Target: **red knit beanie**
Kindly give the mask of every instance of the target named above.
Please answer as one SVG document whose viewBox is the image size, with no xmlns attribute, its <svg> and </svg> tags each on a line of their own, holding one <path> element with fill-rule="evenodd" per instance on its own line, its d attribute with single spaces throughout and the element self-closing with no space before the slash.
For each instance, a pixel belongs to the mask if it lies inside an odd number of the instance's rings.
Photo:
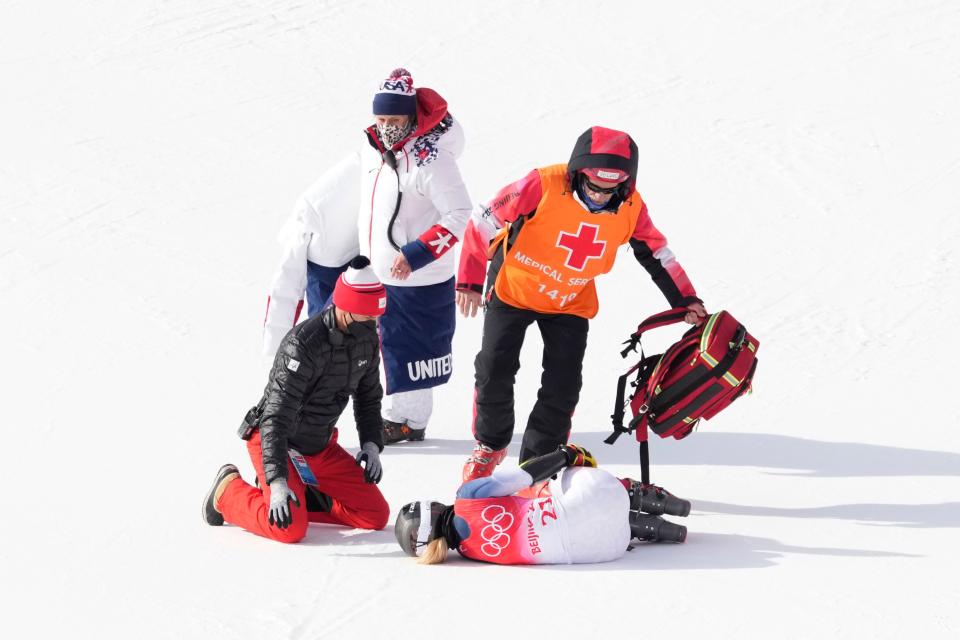
<svg viewBox="0 0 960 640">
<path fill-rule="evenodd" d="M 387 300 L 385 287 L 378 279 L 370 266 L 370 260 L 363 256 L 358 256 L 352 260 L 349 267 L 337 280 L 333 294 L 333 302 L 336 307 L 344 311 L 355 314 L 378 317 L 385 313 Z"/>
</svg>

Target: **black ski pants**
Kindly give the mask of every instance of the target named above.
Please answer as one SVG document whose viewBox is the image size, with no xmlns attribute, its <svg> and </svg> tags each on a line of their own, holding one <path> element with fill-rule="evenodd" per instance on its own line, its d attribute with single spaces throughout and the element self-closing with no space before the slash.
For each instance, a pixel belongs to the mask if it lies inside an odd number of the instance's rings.
<svg viewBox="0 0 960 640">
<path fill-rule="evenodd" d="M 475 360 L 475 378 L 476 382 L 474 436 L 478 441 L 495 449 L 505 448 L 512 439 L 515 424 L 514 401 L 514 387 L 521 349 L 527 328 L 536 321 L 543 340 L 542 378 L 536 402 L 527 422 L 520 454 L 520 462 L 550 452 L 568 440 L 574 410 L 577 405 L 582 384 L 582 366 L 589 324 L 587 319 L 569 314 L 547 314 L 508 305 L 492 294 L 485 311 L 481 349 Z"/>
</svg>

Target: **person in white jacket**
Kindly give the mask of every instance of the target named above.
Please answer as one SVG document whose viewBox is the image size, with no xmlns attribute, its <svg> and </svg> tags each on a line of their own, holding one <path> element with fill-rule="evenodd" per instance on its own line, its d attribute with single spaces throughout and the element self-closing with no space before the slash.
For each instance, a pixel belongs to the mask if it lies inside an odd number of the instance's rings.
<svg viewBox="0 0 960 640">
<path fill-rule="evenodd" d="M 462 238 L 472 206 L 456 162 L 464 147 L 463 129 L 447 110 L 447 102 L 431 88 L 415 88 L 409 71 L 396 69 L 381 83 L 373 99 L 374 124 L 367 128 L 361 149 L 329 170 L 302 196 L 282 236 L 285 247 L 283 260 L 270 289 L 264 335 L 264 355 L 272 355 L 286 331 L 295 323 L 306 291 L 309 316 L 323 309 L 338 275 L 355 254 L 366 255 L 388 292 L 388 311 L 380 320 L 381 345 L 386 382 L 383 406 L 384 443 L 423 439 L 433 406 L 433 387 L 446 383 L 452 371 L 452 341 L 455 325 L 455 265 L 453 246 Z"/>
<path fill-rule="evenodd" d="M 283 247 L 282 259 L 269 288 L 263 335 L 263 354 L 271 363 L 283 338 L 298 321 L 306 297 L 308 317 L 314 316 L 327 306 L 338 278 L 346 269 L 352 259 L 359 255 L 359 243 L 356 226 L 359 203 L 359 155 L 352 153 L 328 170 L 300 196 L 290 218 L 281 231 L 279 239 Z"/>
</svg>

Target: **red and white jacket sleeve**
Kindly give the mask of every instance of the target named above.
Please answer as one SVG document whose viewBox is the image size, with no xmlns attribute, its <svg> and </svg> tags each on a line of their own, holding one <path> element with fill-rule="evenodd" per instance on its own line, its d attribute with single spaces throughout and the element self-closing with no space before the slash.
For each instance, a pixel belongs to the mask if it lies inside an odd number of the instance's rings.
<svg viewBox="0 0 960 640">
<path fill-rule="evenodd" d="M 414 272 L 436 260 L 452 249 L 464 233 L 471 210 L 471 201 L 453 154 L 441 151 L 436 159 L 420 171 L 417 188 L 427 197 L 440 216 L 438 221 L 414 240 L 400 249 Z"/>
<path fill-rule="evenodd" d="M 464 235 L 458 273 L 457 290 L 469 290 L 482 293 L 487 266 L 489 243 L 501 228 L 523 216 L 535 211 L 542 197 L 542 187 L 538 170 L 533 170 L 521 179 L 502 188 L 490 201 L 476 205 L 472 213 Z"/>
<path fill-rule="evenodd" d="M 696 302 L 702 302 L 684 270 L 668 246 L 666 238 L 654 225 L 644 204 L 633 234 L 629 242 L 636 258 L 647 271 L 672 307 L 683 307 Z"/>
</svg>

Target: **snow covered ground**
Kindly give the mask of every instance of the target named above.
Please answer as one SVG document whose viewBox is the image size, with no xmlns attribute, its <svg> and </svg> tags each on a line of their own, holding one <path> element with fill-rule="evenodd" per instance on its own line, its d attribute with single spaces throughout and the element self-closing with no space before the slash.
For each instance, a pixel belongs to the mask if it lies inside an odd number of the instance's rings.
<svg viewBox="0 0 960 640">
<path fill-rule="evenodd" d="M 960 421 L 956 418 L 956 328 L 960 322 L 960 4 L 946 0 L 821 0 L 643 3 L 150 0 L 50 2 L 4 0 L 0 7 L 0 373 L 4 410 L 0 510 L 0 635 L 5 638 L 238 638 L 563 637 L 874 638 L 959 636 Z M 640 144 L 640 191 L 710 309 L 730 309 L 762 342 L 755 392 L 683 442 L 653 442 L 654 479 L 694 502 L 687 545 L 640 546 L 612 565 L 538 568 L 484 566 L 453 557 L 444 567 L 421 567 L 402 555 L 391 534 L 314 526 L 302 544 L 284 547 L 231 527 L 209 528 L 199 518 L 200 501 L 220 463 L 235 461 L 249 479 L 252 468 L 234 428 L 266 382 L 259 350 L 264 291 L 280 251 L 272 240 L 301 189 L 358 142 L 378 80 L 401 63 L 447 98 L 469 137 L 461 168 L 475 200 L 536 166 L 565 161 L 577 135 L 594 123 L 628 130 Z M 600 287 L 602 311 L 593 324 L 574 436 L 615 473 L 637 475 L 635 444 L 604 445 L 622 341 L 640 319 L 665 305 L 645 274 L 626 252 Z M 393 509 L 417 497 L 451 498 L 468 450 L 473 357 L 479 345 L 480 320 L 458 324 L 454 379 L 440 397 L 427 442 L 388 449 L 382 487 Z M 520 424 L 533 403 L 539 378 L 539 338 L 529 333 L 517 389 Z M 341 439 L 354 448 L 357 436 L 346 418 Z"/>
</svg>

